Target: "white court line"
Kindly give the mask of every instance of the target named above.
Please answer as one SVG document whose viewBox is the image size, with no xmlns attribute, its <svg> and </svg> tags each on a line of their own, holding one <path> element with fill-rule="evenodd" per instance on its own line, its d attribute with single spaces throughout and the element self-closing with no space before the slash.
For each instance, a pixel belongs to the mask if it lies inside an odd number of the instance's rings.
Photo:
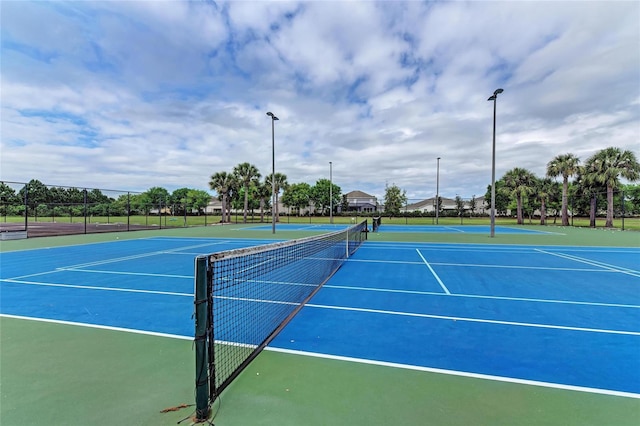
<svg viewBox="0 0 640 426">
<path fill-rule="evenodd" d="M 125 272 L 102 270 L 79 269 L 73 268 L 57 268 L 56 271 L 80 272 L 93 273 L 108 274 L 123 275 L 142 276 L 146 276 L 166 278 L 194 279 L 194 275 L 187 275 L 165 274 L 150 273 L 130 272 Z"/>
<path fill-rule="evenodd" d="M 546 324 L 529 323 L 509 321 L 493 320 L 464 317 L 458 317 L 416 313 L 392 311 L 373 309 L 324 305 L 312 304 L 308 304 L 304 306 L 316 308 L 371 313 L 424 318 L 479 323 L 483 323 L 525 327 L 534 328 L 553 329 L 569 331 L 575 331 L 596 333 L 640 336 L 640 332 L 617 330 L 598 329 L 582 327 L 561 326 Z"/>
<path fill-rule="evenodd" d="M 69 284 L 61 284 L 26 281 L 14 279 L 0 279 L 0 282 L 5 282 L 17 284 L 51 287 L 82 289 L 106 291 L 140 293 L 151 294 L 194 297 L 194 294 L 190 293 L 169 292 L 152 290 L 145 290 L 125 288 L 94 286 L 89 286 Z"/>
<path fill-rule="evenodd" d="M 58 271 L 54 270 L 48 270 L 50 271 L 46 271 L 32 274 L 24 275 L 16 277 L 11 278 L 7 278 L 7 280 L 10 279 L 18 280 L 21 279 L 28 278 L 32 277 L 45 275 L 55 273 Z"/>
<path fill-rule="evenodd" d="M 214 299 L 227 300 L 238 301 L 242 302 L 263 303 L 273 304 L 288 305 L 297 306 L 301 304 L 297 302 L 292 302 L 272 300 L 261 299 L 247 298 L 241 297 L 221 296 L 217 296 L 213 296 Z"/>
<path fill-rule="evenodd" d="M 295 355 L 313 357 L 341 361 L 396 368 L 433 373 L 487 380 L 542 387 L 615 396 L 640 399 L 640 394 L 627 392 L 603 389 L 553 383 L 491 375 L 476 373 L 427 367 L 357 358 L 301 351 L 268 346 L 264 350 Z"/>
<path fill-rule="evenodd" d="M 600 272 L 605 273 L 616 272 L 618 271 L 606 271 L 601 268 L 575 268 L 553 267 L 530 266 L 514 265 L 500 265 L 478 264 L 444 263 L 446 262 L 431 262 L 432 265 L 444 266 L 465 267 L 490 268 L 515 269 L 544 270 L 559 271 L 582 272 Z"/>
<path fill-rule="evenodd" d="M 185 293 L 149 290 L 111 287 L 93 286 L 88 286 L 69 284 L 62 284 L 46 283 L 5 279 L 0 279 L 0 281 L 17 284 L 53 287 L 80 289 L 121 292 L 138 293 L 158 295 L 164 295 L 188 297 L 195 297 L 194 293 Z M 224 296 L 214 296 L 215 299 L 226 300 L 230 300 L 243 302 L 264 303 L 270 304 L 291 305 L 297 306 L 301 303 L 273 300 L 238 297 Z"/>
<path fill-rule="evenodd" d="M 537 248 L 541 247 L 548 250 L 560 250 L 560 249 L 590 253 L 627 253 L 635 254 L 640 252 L 636 247 L 618 247 L 614 246 L 610 247 L 594 246 L 546 246 L 514 244 L 496 244 L 494 245 L 482 243 L 451 243 L 387 242 L 373 241 L 369 240 L 366 245 L 361 246 L 361 250 L 373 249 L 398 250 L 411 250 L 418 248 L 425 250 L 435 250 L 439 251 L 443 250 L 460 252 L 464 251 L 499 252 L 508 252 L 512 253 L 516 251 L 530 252 Z"/>
<path fill-rule="evenodd" d="M 186 336 L 140 330 L 117 327 L 92 324 L 75 322 L 70 321 L 41 318 L 29 317 L 0 313 L 0 317 L 48 323 L 77 326 L 82 327 L 100 329 L 104 330 L 124 332 L 138 334 L 160 337 L 165 337 L 183 340 L 194 340 L 194 336 Z"/>
<path fill-rule="evenodd" d="M 568 385 L 514 378 L 434 368 L 372 360 L 293 350 L 268 346 L 264 350 L 296 355 L 305 356 L 380 366 L 449 375 L 480 379 L 535 386 L 558 389 L 640 399 L 640 394 L 611 390 Z M 68 325 L 121 332 L 192 341 L 195 337 L 117 327 L 50 319 L 27 317 L 8 314 L 0 314 L 0 317 L 64 325 Z"/>
<path fill-rule="evenodd" d="M 444 226 L 441 228 L 448 230 L 454 231 L 460 233 L 466 233 L 465 231 L 458 229 L 460 228 Z"/>
<path fill-rule="evenodd" d="M 543 270 L 582 272 L 617 272 L 619 271 L 603 270 L 602 267 L 586 268 L 575 268 L 553 267 L 530 266 L 514 265 L 500 265 L 478 264 L 448 263 L 449 262 L 430 262 L 431 265 L 445 266 L 466 267 L 493 268 L 520 269 Z M 407 261 L 387 260 L 357 259 L 350 258 L 349 262 L 373 263 L 388 264 L 424 265 L 424 262 Z"/>
<path fill-rule="evenodd" d="M 606 269 L 611 271 L 625 274 L 630 275 L 636 277 L 640 277 L 640 272 L 626 268 L 622 268 L 612 265 L 597 261 L 593 261 L 588 259 L 561 253 L 554 253 L 539 249 L 535 249 L 535 251 L 546 254 L 570 260 L 595 266 Z"/>
<path fill-rule="evenodd" d="M 92 262 L 81 264 L 71 265 L 61 268 L 69 268 L 69 269 L 100 265 L 114 263 L 148 257 L 164 254 L 172 254 L 179 251 L 189 249 L 211 246 L 211 244 L 199 244 L 197 245 L 187 246 L 169 250 L 160 250 L 141 254 L 108 259 Z"/>
<path fill-rule="evenodd" d="M 179 254 L 178 251 L 188 249 L 210 246 L 213 245 L 208 243 L 206 244 L 201 244 L 189 246 L 168 250 L 163 250 L 116 258 L 106 259 L 99 261 L 91 262 L 60 267 L 52 270 L 10 278 L 16 280 L 54 273 L 68 271 L 83 271 L 82 268 L 126 261 L 138 259 L 165 254 Z M 105 271 L 102 273 L 110 273 Z M 137 273 L 132 273 L 130 274 L 134 275 Z M 89 269 L 87 272 L 91 272 Z"/>
<path fill-rule="evenodd" d="M 474 298 L 494 300 L 519 301 L 529 302 L 562 304 L 607 307 L 614 307 L 640 309 L 640 305 L 617 304 L 613 303 L 587 302 L 565 300 L 549 299 L 526 298 L 499 296 L 493 296 L 457 293 L 445 295 L 440 292 L 431 292 L 412 290 L 403 290 L 379 288 L 372 288 L 352 286 L 330 285 L 326 285 L 322 288 L 330 288 L 362 291 L 381 292 L 435 296 L 445 296 L 465 298 Z"/>
<path fill-rule="evenodd" d="M 447 288 L 433 269 L 430 265 L 422 255 L 419 249 L 416 249 L 416 250 L 418 254 L 429 269 L 434 277 L 435 277 L 437 281 L 443 289 L 447 295 L 451 294 Z"/>
</svg>

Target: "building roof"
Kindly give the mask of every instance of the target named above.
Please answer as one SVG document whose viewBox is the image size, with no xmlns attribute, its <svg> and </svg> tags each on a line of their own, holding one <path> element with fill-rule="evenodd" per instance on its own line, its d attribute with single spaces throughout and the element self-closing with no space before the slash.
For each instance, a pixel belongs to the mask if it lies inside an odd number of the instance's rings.
<svg viewBox="0 0 640 426">
<path fill-rule="evenodd" d="M 345 194 L 346 198 L 376 198 L 375 196 L 368 194 L 358 190 L 355 190 Z"/>
</svg>

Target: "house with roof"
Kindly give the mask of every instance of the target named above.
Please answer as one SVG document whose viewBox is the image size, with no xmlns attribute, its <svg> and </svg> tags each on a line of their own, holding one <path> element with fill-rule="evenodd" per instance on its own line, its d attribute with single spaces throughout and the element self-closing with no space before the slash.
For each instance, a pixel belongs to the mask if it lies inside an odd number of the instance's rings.
<svg viewBox="0 0 640 426">
<path fill-rule="evenodd" d="M 400 212 L 409 214 L 418 212 L 424 214 L 434 213 L 436 206 L 436 197 L 432 197 L 401 207 Z M 440 208 L 440 212 L 451 211 L 456 211 L 457 209 L 456 200 L 454 199 L 440 196 L 441 203 Z M 477 214 L 484 214 L 487 210 L 483 196 L 475 198 L 475 204 L 473 212 Z M 470 213 L 472 209 L 472 204 L 470 199 L 464 199 L 464 211 Z"/>
<path fill-rule="evenodd" d="M 342 211 L 344 211 L 344 206 L 346 206 L 346 211 L 350 211 L 362 213 L 370 213 L 380 211 L 380 206 L 376 197 L 374 196 L 358 190 L 355 190 L 343 195 L 343 202 Z"/>
</svg>

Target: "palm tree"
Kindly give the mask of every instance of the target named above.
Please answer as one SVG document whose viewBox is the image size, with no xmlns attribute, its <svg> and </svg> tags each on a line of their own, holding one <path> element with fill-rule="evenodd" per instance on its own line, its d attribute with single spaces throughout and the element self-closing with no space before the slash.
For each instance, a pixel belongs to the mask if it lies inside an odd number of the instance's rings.
<svg viewBox="0 0 640 426">
<path fill-rule="evenodd" d="M 584 166 L 580 166 L 572 189 L 580 201 L 585 198 L 589 198 L 589 209 L 590 227 L 595 228 L 596 226 L 596 219 L 597 201 L 596 194 L 603 190 L 602 185 L 595 182 L 596 161 L 591 157 L 585 162 Z"/>
<path fill-rule="evenodd" d="M 505 189 L 509 195 L 516 198 L 517 208 L 517 224 L 523 224 L 523 197 L 533 193 L 534 191 L 536 177 L 528 170 L 521 168 L 514 168 L 505 173 L 502 179 L 504 181 Z"/>
<path fill-rule="evenodd" d="M 592 165 L 590 177 L 595 182 L 606 186 L 607 190 L 607 210 L 605 227 L 613 227 L 613 192 L 620 187 L 619 177 L 625 178 L 630 181 L 637 181 L 640 177 L 640 164 L 632 151 L 628 150 L 623 151 L 619 148 L 613 147 L 609 147 L 598 152 L 587 161 Z"/>
<path fill-rule="evenodd" d="M 261 175 L 258 170 L 257 167 L 247 162 L 238 165 L 234 167 L 233 174 L 236 175 L 241 184 L 244 189 L 244 200 L 243 223 L 247 223 L 248 202 L 249 198 L 249 187 L 251 183 L 254 179 L 259 179 Z"/>
<path fill-rule="evenodd" d="M 282 190 L 286 190 L 288 186 L 287 178 L 285 174 L 279 173 L 275 173 L 275 206 L 272 206 L 272 208 L 275 208 L 275 214 L 276 222 L 279 222 L 279 215 L 278 206 L 279 192 Z M 268 175 L 265 180 L 267 186 L 272 187 L 271 175 Z"/>
<path fill-rule="evenodd" d="M 540 203 L 540 225 L 545 225 L 546 221 L 547 202 L 551 197 L 554 191 L 555 182 L 549 178 L 544 178 L 539 180 L 538 178 L 536 188 L 537 194 L 537 198 Z"/>
<path fill-rule="evenodd" d="M 224 172 L 218 172 L 211 176 L 211 181 L 210 179 L 209 185 L 211 189 L 216 191 L 221 198 L 222 206 L 222 219 L 221 219 L 223 223 L 230 221 L 230 211 L 227 210 L 228 205 L 227 198 L 232 187 L 234 182 L 234 177 L 232 174 L 222 171 Z"/>
<path fill-rule="evenodd" d="M 580 159 L 571 153 L 568 153 L 557 156 L 547 164 L 547 176 L 553 178 L 561 175 L 563 178 L 562 203 L 561 211 L 562 219 L 562 226 L 569 226 L 568 213 L 568 180 L 570 176 L 575 175 L 578 171 Z"/>
<path fill-rule="evenodd" d="M 269 199 L 271 195 L 272 189 L 271 185 L 267 182 L 261 183 L 263 182 L 256 182 L 256 188 L 255 195 L 259 198 L 260 202 L 260 222 L 264 222 L 264 208 L 266 204 L 266 200 L 270 200 Z"/>
</svg>

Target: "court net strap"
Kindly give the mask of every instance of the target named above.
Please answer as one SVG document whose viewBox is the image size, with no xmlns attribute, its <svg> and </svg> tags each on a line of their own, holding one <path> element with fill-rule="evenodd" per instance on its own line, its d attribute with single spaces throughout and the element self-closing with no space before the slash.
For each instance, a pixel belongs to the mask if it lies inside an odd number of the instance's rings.
<svg viewBox="0 0 640 426">
<path fill-rule="evenodd" d="M 210 405 L 231 382 L 338 269 L 348 257 L 352 255 L 367 237 L 367 220 L 345 230 L 301 239 L 221 252 L 196 258 L 196 283 L 195 299 L 196 321 L 195 341 L 196 353 L 196 417 L 204 419 L 208 416 Z"/>
</svg>

